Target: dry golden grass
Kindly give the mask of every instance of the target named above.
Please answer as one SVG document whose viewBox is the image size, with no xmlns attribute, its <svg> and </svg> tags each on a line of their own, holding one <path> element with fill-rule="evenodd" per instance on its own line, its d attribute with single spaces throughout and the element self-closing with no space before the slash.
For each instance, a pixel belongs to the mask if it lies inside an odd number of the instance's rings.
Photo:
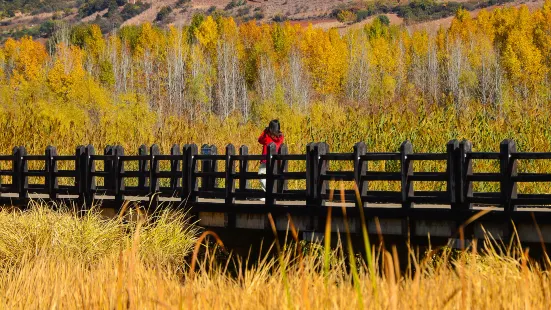
<svg viewBox="0 0 551 310">
<path fill-rule="evenodd" d="M 37 204 L 28 211 L 0 211 L 0 251 L 2 259 L 0 273 L 0 308 L 21 309 L 45 308 L 56 309 L 78 308 L 87 309 L 288 309 L 364 308 L 375 309 L 517 309 L 522 308 L 549 309 L 551 301 L 551 282 L 547 272 L 529 258 L 520 246 L 498 247 L 491 239 L 481 240 L 485 246 L 459 252 L 446 248 L 423 255 L 409 253 L 409 267 L 401 271 L 396 250 L 373 249 L 374 261 L 372 267 L 376 276 L 371 278 L 368 267 L 359 258 L 348 260 L 346 245 L 331 250 L 316 243 L 277 245 L 280 255 L 266 257 L 253 264 L 237 258 L 219 259 L 213 246 L 205 246 L 199 258 L 191 257 L 192 247 L 197 237 L 197 231 L 186 223 L 181 213 L 167 212 L 161 214 L 158 221 L 130 221 L 125 223 L 119 219 L 103 219 L 95 212 L 78 218 L 68 211 L 53 211 Z M 197 264 L 192 274 L 188 264 Z"/>
</svg>

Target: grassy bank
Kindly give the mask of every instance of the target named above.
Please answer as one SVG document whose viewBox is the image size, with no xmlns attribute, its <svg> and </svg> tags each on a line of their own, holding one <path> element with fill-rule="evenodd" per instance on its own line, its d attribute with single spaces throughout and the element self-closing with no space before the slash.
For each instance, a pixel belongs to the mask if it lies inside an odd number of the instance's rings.
<svg viewBox="0 0 551 310">
<path fill-rule="evenodd" d="M 400 270 L 398 256 L 391 246 L 373 248 L 373 264 L 369 266 L 358 256 L 351 260 L 344 245 L 331 250 L 322 245 L 310 244 L 306 247 L 281 244 L 280 255 L 252 264 L 241 258 L 218 259 L 213 247 L 203 248 L 198 259 L 191 253 L 198 233 L 186 223 L 181 213 L 167 212 L 159 214 L 156 221 L 142 217 L 143 221 L 133 221 L 131 217 L 106 219 L 94 212 L 78 217 L 69 211 L 53 211 L 43 206 L 35 205 L 26 212 L 4 210 L 0 212 L 0 303 L 3 308 L 166 309 L 238 308 L 243 309 L 318 309 L 325 308 L 408 309 L 450 309 L 483 308 L 492 309 L 549 308 L 551 300 L 551 282 L 547 272 L 529 258 L 528 251 L 516 244 L 499 247 L 491 239 L 479 240 L 485 246 L 478 250 L 470 248 L 463 252 L 441 249 L 424 254 L 410 248 L 407 268 Z M 196 267 L 192 273 L 189 267 L 190 261 Z"/>
</svg>

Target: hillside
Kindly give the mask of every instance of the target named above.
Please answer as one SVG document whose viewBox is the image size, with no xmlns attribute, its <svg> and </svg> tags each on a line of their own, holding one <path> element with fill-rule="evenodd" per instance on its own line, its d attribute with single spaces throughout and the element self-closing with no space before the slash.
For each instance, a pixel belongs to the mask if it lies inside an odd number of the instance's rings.
<svg viewBox="0 0 551 310">
<path fill-rule="evenodd" d="M 475 13 L 483 8 L 526 4 L 530 7 L 540 7 L 544 0 L 458 0 L 454 1 L 416 0 L 411 1 L 403 0 L 358 1 L 352 0 L 177 0 L 52 0 L 48 1 L 38 0 L 0 0 L 0 42 L 11 36 L 17 38 L 27 35 L 46 38 L 52 34 L 59 20 L 69 24 L 86 23 L 98 23 L 105 34 L 121 26 L 139 24 L 145 22 L 153 22 L 159 25 L 187 25 L 195 14 L 231 16 L 240 21 L 255 20 L 265 22 L 277 22 L 288 21 L 305 25 L 311 23 L 316 27 L 327 29 L 335 27 L 343 30 L 360 26 L 371 20 L 374 16 L 385 14 L 392 24 L 405 24 L 416 29 L 423 28 L 436 29 L 441 25 L 447 25 L 458 8 L 462 7 Z"/>
</svg>

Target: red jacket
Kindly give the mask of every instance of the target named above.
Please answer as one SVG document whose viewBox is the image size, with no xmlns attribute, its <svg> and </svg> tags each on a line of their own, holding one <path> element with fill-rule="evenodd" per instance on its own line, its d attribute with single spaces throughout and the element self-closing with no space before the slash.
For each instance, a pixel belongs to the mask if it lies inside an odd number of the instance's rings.
<svg viewBox="0 0 551 310">
<path fill-rule="evenodd" d="M 262 155 L 266 155 L 268 146 L 270 143 L 274 143 L 276 146 L 276 152 L 279 152 L 280 147 L 283 142 L 284 142 L 284 137 L 282 133 L 279 137 L 273 137 L 267 134 L 266 130 L 264 130 L 258 139 L 258 141 L 263 147 Z M 266 163 L 266 159 L 262 159 L 260 163 Z"/>
</svg>

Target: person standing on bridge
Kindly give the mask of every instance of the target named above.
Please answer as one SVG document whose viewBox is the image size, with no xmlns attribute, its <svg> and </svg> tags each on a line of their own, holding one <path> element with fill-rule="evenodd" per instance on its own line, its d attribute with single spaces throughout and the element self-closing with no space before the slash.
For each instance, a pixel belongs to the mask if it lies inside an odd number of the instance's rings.
<svg viewBox="0 0 551 310">
<path fill-rule="evenodd" d="M 266 155 L 268 152 L 268 146 L 273 142 L 276 146 L 276 152 L 278 152 L 282 143 L 284 142 L 284 136 L 280 129 L 280 125 L 279 120 L 275 119 L 270 121 L 268 127 L 266 127 L 258 139 L 258 141 L 263 147 L 262 155 Z M 259 174 L 266 174 L 266 159 L 263 159 L 260 161 Z M 261 179 L 261 186 L 264 191 L 266 191 L 266 179 Z M 260 200 L 264 200 L 263 198 Z"/>
</svg>

